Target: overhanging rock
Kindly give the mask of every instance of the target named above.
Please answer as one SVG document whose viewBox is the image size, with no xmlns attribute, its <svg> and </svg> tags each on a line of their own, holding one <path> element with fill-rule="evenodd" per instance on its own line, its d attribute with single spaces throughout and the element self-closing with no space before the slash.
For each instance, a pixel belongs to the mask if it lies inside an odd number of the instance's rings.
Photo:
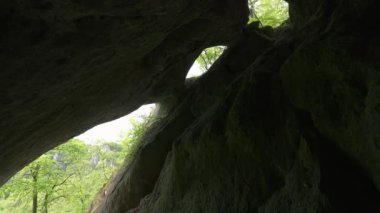
<svg viewBox="0 0 380 213">
<path fill-rule="evenodd" d="M 2 2 L 0 8 L 0 23 L 2 27 L 0 41 L 0 82 L 1 86 L 0 125 L 0 184 L 28 163 L 46 151 L 98 124 L 125 115 L 145 103 L 154 102 L 183 90 L 186 72 L 202 49 L 215 44 L 228 44 L 247 22 L 246 1 L 171 1 L 167 0 L 155 1 L 122 1 L 118 0 L 104 1 L 44 1 L 27 0 Z"/>
<path fill-rule="evenodd" d="M 379 142 L 380 106 L 380 45 L 377 10 L 379 1 L 339 0 L 316 0 L 310 1 L 290 0 L 290 21 L 279 29 L 259 29 L 253 24 L 246 27 L 247 6 L 245 1 L 222 0 L 194 1 L 117 1 L 82 1 L 74 2 L 68 1 L 19 1 L 2 3 L 0 21 L 5 30 L 1 37 L 1 95 L 0 176 L 2 183 L 23 166 L 45 151 L 94 125 L 128 113 L 143 103 L 160 102 L 166 106 L 169 114 L 148 132 L 136 157 L 128 167 L 123 168 L 110 184 L 105 197 L 98 200 L 91 211 L 98 212 L 280 212 L 380 212 L 380 147 Z M 186 71 L 203 48 L 222 44 L 230 47 L 204 76 L 185 84 Z"/>
</svg>

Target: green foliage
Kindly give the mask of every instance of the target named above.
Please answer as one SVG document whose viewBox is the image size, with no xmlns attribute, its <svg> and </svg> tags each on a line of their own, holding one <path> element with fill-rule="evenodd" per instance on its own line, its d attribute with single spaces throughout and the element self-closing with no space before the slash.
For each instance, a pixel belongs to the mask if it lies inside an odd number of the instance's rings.
<svg viewBox="0 0 380 213">
<path fill-rule="evenodd" d="M 124 157 L 123 161 L 128 164 L 135 154 L 138 148 L 139 143 L 145 131 L 154 121 L 152 116 L 148 116 L 141 119 L 140 121 L 135 119 L 131 119 L 130 122 L 133 126 L 131 131 L 128 132 L 127 137 L 126 137 L 121 141 L 122 147 L 122 152 Z"/>
<path fill-rule="evenodd" d="M 202 72 L 206 72 L 219 57 L 223 52 L 225 49 L 225 47 L 221 46 L 217 46 L 215 47 L 208 48 L 204 50 L 203 50 L 199 57 L 196 60 L 196 61 L 199 65 Z"/>
<path fill-rule="evenodd" d="M 277 27 L 281 25 L 285 21 L 289 18 L 288 9 L 288 4 L 283 0 L 249 0 L 248 2 L 250 10 L 250 17 L 249 22 L 259 21 L 262 27 L 266 26 Z M 216 46 L 203 50 L 199 57 L 196 60 L 199 66 L 202 73 L 206 72 L 219 57 L 223 52 L 227 48 L 222 46 Z"/>
<path fill-rule="evenodd" d="M 151 119 L 144 118 L 140 120 L 132 120 L 133 129 L 120 142 L 104 142 L 94 145 L 87 144 L 77 139 L 73 139 L 62 145 L 46 153 L 20 171 L 5 184 L 0 190 L 0 212 L 5 212 L 20 213 L 31 212 L 34 204 L 37 208 L 37 212 L 78 213 L 86 212 L 97 193 L 102 189 L 125 160 L 129 161 L 137 148 L 140 137 L 149 124 Z M 38 198 L 34 203 L 33 198 Z"/>
<path fill-rule="evenodd" d="M 266 26 L 277 27 L 279 26 L 285 21 L 289 18 L 288 9 L 288 3 L 283 0 L 249 0 L 250 14 L 250 22 L 256 21 L 260 22 L 262 26 Z"/>
<path fill-rule="evenodd" d="M 262 27 L 268 26 L 275 27 L 279 27 L 285 21 L 289 18 L 288 9 L 288 4 L 283 0 L 249 0 L 248 3 L 250 10 L 250 16 L 249 23 L 256 21 L 259 21 Z M 216 46 L 203 50 L 199 57 L 196 60 L 200 68 L 202 73 L 206 72 L 219 57 L 223 52 L 227 48 L 222 46 Z"/>
</svg>

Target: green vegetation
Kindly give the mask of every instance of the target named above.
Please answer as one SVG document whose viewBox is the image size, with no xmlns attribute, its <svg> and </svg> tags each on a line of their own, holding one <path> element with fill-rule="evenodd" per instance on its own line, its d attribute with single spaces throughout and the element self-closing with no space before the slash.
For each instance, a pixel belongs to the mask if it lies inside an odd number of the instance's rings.
<svg viewBox="0 0 380 213">
<path fill-rule="evenodd" d="M 105 142 L 95 145 L 86 144 L 78 139 L 74 139 L 46 153 L 30 164 L 18 173 L 5 184 L 0 190 L 0 212 L 10 212 L 15 213 L 34 212 L 41 212 L 45 213 L 50 212 L 64 212 L 77 213 L 86 212 L 89 207 L 91 202 L 100 189 L 104 187 L 115 172 L 124 162 L 128 163 L 137 149 L 139 138 L 149 123 L 149 119 L 146 119 L 142 122 L 133 121 L 134 129 L 129 132 L 125 138 L 118 142 Z M 259 21 L 262 27 L 266 26 L 277 27 L 281 25 L 284 21 L 288 19 L 288 4 L 282 0 L 249 0 L 250 12 L 250 22 Z M 209 48 L 204 50 L 196 60 L 202 72 L 206 72 L 224 51 L 226 47 L 220 46 Z"/>
<path fill-rule="evenodd" d="M 62 145 L 46 153 L 24 168 L 8 181 L 0 190 L 0 212 L 24 213 L 27 212 L 40 212 L 44 213 L 53 212 L 61 213 L 65 212 L 70 213 L 82 213 L 87 211 L 92 201 L 96 195 L 107 183 L 121 165 L 126 162 L 129 162 L 138 146 L 139 139 L 149 123 L 151 119 L 146 118 L 141 121 L 132 121 L 133 129 L 128 133 L 126 137 L 117 142 L 104 142 L 93 145 L 87 144 L 77 139 L 73 139 Z"/>
<path fill-rule="evenodd" d="M 211 66 L 219 57 L 222 54 L 226 47 L 222 46 L 216 46 L 218 47 L 213 47 L 203 50 L 199 57 L 196 60 L 196 61 L 199 65 L 200 68 L 203 73 L 207 71 Z"/>
<path fill-rule="evenodd" d="M 250 19 L 249 22 L 258 21 L 260 22 L 262 27 L 266 26 L 277 27 L 278 27 L 285 21 L 289 18 L 288 9 L 288 3 L 283 0 L 249 0 L 250 15 Z"/>
<path fill-rule="evenodd" d="M 248 0 L 250 11 L 249 23 L 256 21 L 260 22 L 261 27 L 269 26 L 274 28 L 279 26 L 283 23 L 289 18 L 288 9 L 288 4 L 283 0 Z M 196 60 L 199 65 L 202 72 L 203 73 L 207 71 L 223 52 L 227 48 L 222 46 L 216 46 L 218 47 L 213 47 L 205 49 Z"/>
</svg>

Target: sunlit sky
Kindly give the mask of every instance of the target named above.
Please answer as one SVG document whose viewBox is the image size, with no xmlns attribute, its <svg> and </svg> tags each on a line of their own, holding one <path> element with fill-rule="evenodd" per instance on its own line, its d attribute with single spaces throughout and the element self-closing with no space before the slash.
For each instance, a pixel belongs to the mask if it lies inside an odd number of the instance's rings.
<svg viewBox="0 0 380 213">
<path fill-rule="evenodd" d="M 194 62 L 187 75 L 186 78 L 190 78 L 199 76 L 203 74 L 202 70 L 200 69 L 200 65 L 196 62 Z"/>
<path fill-rule="evenodd" d="M 80 135 L 75 137 L 87 143 L 92 143 L 90 144 L 96 143 L 102 141 L 109 141 L 116 142 L 122 138 L 132 127 L 131 119 L 140 119 L 144 116 L 148 115 L 152 112 L 155 107 L 155 104 L 151 104 L 147 105 L 143 105 L 138 109 L 131 113 L 126 116 L 120 118 L 106 123 L 101 124 L 92 128 Z"/>
<path fill-rule="evenodd" d="M 104 141 L 108 141 L 117 142 L 125 136 L 128 131 L 132 128 L 131 120 L 135 119 L 136 120 L 140 119 L 144 116 L 148 116 L 155 108 L 155 104 L 151 104 L 147 105 L 143 105 L 138 109 L 131 113 L 125 116 L 115 120 L 105 123 L 99 125 L 92 128 L 80 135 L 75 137 L 87 143 L 93 144 L 99 142 Z M 199 76 L 203 74 L 199 67 L 199 64 L 195 62 L 189 71 L 187 77 L 185 78 L 189 78 Z"/>
</svg>

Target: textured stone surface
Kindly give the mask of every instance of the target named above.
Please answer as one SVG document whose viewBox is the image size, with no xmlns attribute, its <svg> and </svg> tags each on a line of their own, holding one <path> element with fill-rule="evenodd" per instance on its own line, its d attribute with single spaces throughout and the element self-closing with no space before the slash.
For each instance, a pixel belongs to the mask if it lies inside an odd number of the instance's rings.
<svg viewBox="0 0 380 213">
<path fill-rule="evenodd" d="M 86 1 L 59 3 L 51 1 L 30 1 L 26 3 L 3 3 L 0 21 L 7 29 L 1 38 L 1 67 L 6 67 L 1 73 L 1 135 L 0 176 L 3 181 L 38 154 L 97 123 L 125 114 L 143 103 L 161 101 L 168 114 L 146 134 L 136 157 L 128 167 L 122 169 L 107 188 L 107 195 L 93 206 L 92 212 L 258 212 L 262 213 L 283 212 L 380 212 L 380 113 L 378 109 L 380 104 L 380 42 L 378 32 L 377 1 L 341 0 L 326 1 L 318 0 L 309 1 L 289 0 L 291 21 L 280 29 L 258 29 L 255 24 L 243 28 L 247 9 L 244 1 L 118 1 Z M 229 48 L 204 76 L 185 82 L 184 77 L 188 68 L 203 47 L 225 43 Z M 50 18 L 57 15 L 62 19 Z"/>
<path fill-rule="evenodd" d="M 96 212 L 124 212 L 128 209 L 138 206 L 138 201 L 153 190 L 154 184 L 159 175 L 167 154 L 171 148 L 173 141 L 176 141 L 183 133 L 188 128 L 202 116 L 204 112 L 217 103 L 222 96 L 231 80 L 237 77 L 245 67 L 265 49 L 273 43 L 273 42 L 257 34 L 256 27 L 247 27 L 236 42 L 225 53 L 216 64 L 220 64 L 209 71 L 194 83 L 188 91 L 184 92 L 183 97 L 178 101 L 180 104 L 174 108 L 172 112 L 155 126 L 144 139 L 143 144 L 136 157 L 129 167 L 119 173 L 107 190 L 108 196 L 99 207 L 98 206 Z M 204 94 L 199 97 L 198 94 Z"/>
<path fill-rule="evenodd" d="M 105 1 L 42 1 L 29 0 L 25 1 L 10 1 L 1 3 L 0 12 L 0 26 L 2 26 L 0 41 L 0 82 L 1 86 L 0 125 L 0 183 L 2 183 L 19 169 L 42 153 L 97 124 L 125 115 L 145 103 L 155 102 L 184 89 L 184 79 L 188 69 L 202 49 L 211 45 L 228 44 L 246 22 L 246 3 L 242 1 L 197 1 L 183 0 L 174 2 L 169 0 L 155 1 L 121 1 L 117 0 Z"/>
</svg>

